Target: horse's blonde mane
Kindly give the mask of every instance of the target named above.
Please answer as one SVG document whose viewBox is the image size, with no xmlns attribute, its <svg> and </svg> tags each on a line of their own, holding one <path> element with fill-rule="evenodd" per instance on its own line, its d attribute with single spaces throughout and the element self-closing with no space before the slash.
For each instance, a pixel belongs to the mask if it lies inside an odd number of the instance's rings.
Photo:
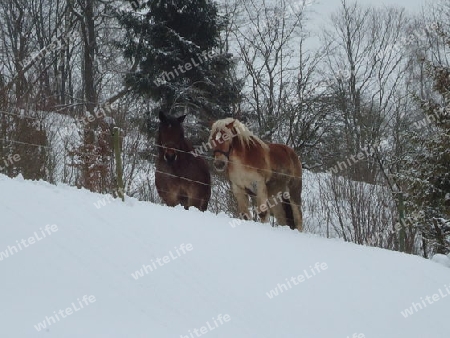
<svg viewBox="0 0 450 338">
<path fill-rule="evenodd" d="M 236 134 L 232 136 L 238 138 L 239 142 L 243 145 L 249 146 L 251 144 L 259 144 L 262 148 L 268 149 L 268 145 L 258 137 L 251 132 L 243 123 L 236 119 L 230 118 L 226 118 L 217 121 L 212 125 L 210 137 L 210 142 L 213 135 L 220 131 L 230 131 L 230 129 L 226 126 L 232 123 L 236 130 Z"/>
</svg>

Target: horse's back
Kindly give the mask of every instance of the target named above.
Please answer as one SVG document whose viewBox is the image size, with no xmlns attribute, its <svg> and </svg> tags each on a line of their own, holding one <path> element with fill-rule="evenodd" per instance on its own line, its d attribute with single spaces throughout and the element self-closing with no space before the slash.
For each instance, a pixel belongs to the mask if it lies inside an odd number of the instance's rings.
<svg viewBox="0 0 450 338">
<path fill-rule="evenodd" d="M 292 148 L 283 144 L 269 144 L 269 153 L 271 168 L 274 173 L 280 173 L 286 175 L 291 175 L 296 177 L 301 176 L 301 163 L 298 156 Z"/>
</svg>

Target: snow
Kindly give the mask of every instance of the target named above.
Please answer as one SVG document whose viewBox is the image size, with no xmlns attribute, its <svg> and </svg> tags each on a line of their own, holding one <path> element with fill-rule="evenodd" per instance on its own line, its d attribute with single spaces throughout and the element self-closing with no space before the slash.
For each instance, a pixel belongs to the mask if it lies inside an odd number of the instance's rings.
<svg viewBox="0 0 450 338">
<path fill-rule="evenodd" d="M 125 202 L 64 185 L 54 186 L 44 182 L 32 182 L 0 175 L 0 223 L 2 230 L 0 241 L 0 312 L 2 337 L 55 337 L 59 338 L 84 337 L 175 337 L 271 337 L 345 338 L 350 337 L 397 338 L 449 337 L 450 283 L 450 269 L 431 261 L 419 257 L 346 243 L 294 231 L 284 227 L 273 228 L 259 223 L 245 222 L 233 228 L 228 216 L 156 205 L 127 198 Z M 414 312 L 411 303 L 425 302 L 426 297 L 433 295 L 434 301 Z M 47 317 L 51 324 L 39 332 L 35 327 Z M 18 247 L 22 239 L 29 244 L 14 252 L 13 246 Z M 411 314 L 406 318 L 400 313 L 411 307 Z M 284 290 L 274 297 L 274 289 L 282 288 L 285 283 Z M 143 275 L 136 279 L 131 275 L 140 270 Z M 104 200 L 104 206 L 95 207 L 99 200 Z M 290 278 L 298 277 L 296 284 Z"/>
</svg>

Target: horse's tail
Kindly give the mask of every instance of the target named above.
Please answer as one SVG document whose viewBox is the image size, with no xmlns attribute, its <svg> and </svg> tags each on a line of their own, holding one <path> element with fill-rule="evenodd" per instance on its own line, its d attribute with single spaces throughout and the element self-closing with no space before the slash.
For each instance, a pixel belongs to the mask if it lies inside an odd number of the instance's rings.
<svg viewBox="0 0 450 338">
<path fill-rule="evenodd" d="M 293 210 L 289 199 L 285 199 L 283 196 L 282 201 L 283 210 L 285 215 L 287 225 L 293 230 L 297 227 L 296 226 L 294 218 Z"/>
<path fill-rule="evenodd" d="M 294 228 L 296 228 L 301 232 L 303 228 L 302 203 L 301 195 L 302 191 L 302 165 L 300 160 L 298 156 L 292 150 L 291 158 L 293 166 L 293 176 L 288 184 L 290 196 L 289 197 L 289 205 L 291 209 L 292 213 L 292 221 Z"/>
</svg>

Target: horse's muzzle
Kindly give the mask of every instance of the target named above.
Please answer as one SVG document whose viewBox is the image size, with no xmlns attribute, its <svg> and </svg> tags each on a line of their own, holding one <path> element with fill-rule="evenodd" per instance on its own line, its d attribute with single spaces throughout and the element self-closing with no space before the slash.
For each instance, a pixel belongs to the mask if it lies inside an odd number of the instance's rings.
<svg viewBox="0 0 450 338">
<path fill-rule="evenodd" d="M 165 153 L 164 156 L 165 161 L 170 164 L 171 164 L 176 161 L 177 158 L 177 154 L 175 153 Z"/>
<path fill-rule="evenodd" d="M 226 162 L 221 160 L 214 160 L 213 164 L 215 168 L 218 172 L 220 172 L 224 171 L 226 166 Z"/>
</svg>

